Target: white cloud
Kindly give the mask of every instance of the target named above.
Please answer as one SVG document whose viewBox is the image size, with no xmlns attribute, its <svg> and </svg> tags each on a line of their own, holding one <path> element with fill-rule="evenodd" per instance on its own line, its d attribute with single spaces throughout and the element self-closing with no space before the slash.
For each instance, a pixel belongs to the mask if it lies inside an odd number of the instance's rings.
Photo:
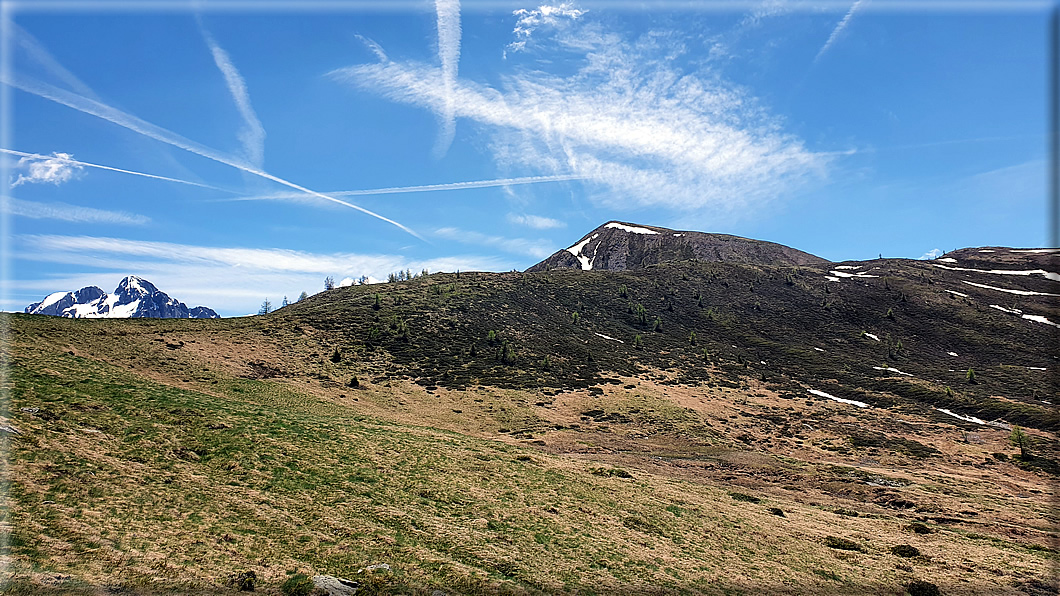
<svg viewBox="0 0 1060 596">
<path fill-rule="evenodd" d="M 848 26 L 855 13 L 861 6 L 865 0 L 856 0 L 844 17 L 836 26 L 825 43 L 821 48 L 815 57 L 814 61 L 817 62 L 836 41 L 840 35 Z"/>
<path fill-rule="evenodd" d="M 519 9 L 512 12 L 517 18 L 516 24 L 513 30 L 516 40 L 508 45 L 507 49 L 514 52 L 525 51 L 527 44 L 531 39 L 534 31 L 542 27 L 555 27 L 560 25 L 566 20 L 576 21 L 588 11 L 574 8 L 573 3 L 567 2 L 556 5 L 542 5 L 535 9 Z"/>
<path fill-rule="evenodd" d="M 69 181 L 77 177 L 84 169 L 82 165 L 72 159 L 70 154 L 56 152 L 52 156 L 30 157 L 22 157 L 15 168 L 22 171 L 11 183 L 11 188 L 27 183 L 48 183 L 58 185 Z"/>
<path fill-rule="evenodd" d="M 530 240 L 522 238 L 508 238 L 483 234 L 478 232 L 463 230 L 452 227 L 436 229 L 435 234 L 440 237 L 462 243 L 487 246 L 493 246 L 510 253 L 525 255 L 540 259 L 549 256 L 554 253 L 555 249 L 550 242 L 543 240 Z"/>
<path fill-rule="evenodd" d="M 675 52 L 674 43 L 663 36 L 648 36 L 632 43 L 590 25 L 563 34 L 561 43 L 584 54 L 581 69 L 572 75 L 556 76 L 536 70 L 505 77 L 499 89 L 461 79 L 455 90 L 456 116 L 476 122 L 490 132 L 495 159 L 502 168 L 540 173 L 571 174 L 586 177 L 595 203 L 622 208 L 663 207 L 686 211 L 708 208 L 721 212 L 753 206 L 782 195 L 802 183 L 825 175 L 831 156 L 807 151 L 801 140 L 782 131 L 782 123 L 759 106 L 755 98 L 711 72 L 683 72 L 665 57 Z M 331 72 L 333 77 L 389 98 L 439 113 L 444 109 L 446 93 L 436 69 L 422 64 L 393 62 L 349 67 Z"/>
<path fill-rule="evenodd" d="M 94 168 L 166 181 L 223 191 L 228 192 L 232 192 L 217 187 L 196 182 L 118 168 L 91 163 L 72 159 L 69 154 L 57 154 L 52 157 L 63 155 L 63 160 L 73 166 Z M 1 148 L 0 153 L 24 157 L 19 163 L 28 160 L 32 161 L 34 160 L 45 161 L 52 158 L 42 155 Z"/>
<path fill-rule="evenodd" d="M 133 274 L 146 278 L 168 294 L 187 304 L 209 306 L 227 316 L 254 312 L 266 296 L 278 303 L 283 294 L 292 298 L 304 290 L 312 293 L 322 288 L 324 277 L 386 279 L 389 273 L 400 270 L 461 271 L 493 271 L 510 269 L 513 263 L 494 257 L 468 256 L 450 256 L 427 259 L 412 259 L 399 255 L 344 253 L 321 254 L 295 250 L 200 246 L 173 243 L 90 236 L 26 235 L 16 237 L 15 257 L 22 260 L 58 263 L 76 270 L 100 270 L 114 273 L 77 273 L 45 279 L 25 279 L 12 282 L 13 291 L 49 293 L 60 290 L 74 290 L 89 285 L 113 288 L 124 275 Z"/>
<path fill-rule="evenodd" d="M 937 258 L 943 255 L 944 253 L 941 249 L 935 248 L 925 253 L 918 258 L 920 260 L 932 260 Z"/>
<path fill-rule="evenodd" d="M 521 215 L 510 213 L 507 217 L 508 221 L 515 224 L 527 226 L 536 229 L 549 229 L 566 227 L 566 223 L 555 219 L 541 216 L 531 215 Z"/>
<path fill-rule="evenodd" d="M 72 205 L 61 203 L 41 203 L 22 200 L 9 197 L 6 202 L 7 214 L 35 219 L 48 219 L 80 223 L 96 223 L 134 225 L 142 225 L 150 222 L 150 218 L 140 215 Z"/>
</svg>

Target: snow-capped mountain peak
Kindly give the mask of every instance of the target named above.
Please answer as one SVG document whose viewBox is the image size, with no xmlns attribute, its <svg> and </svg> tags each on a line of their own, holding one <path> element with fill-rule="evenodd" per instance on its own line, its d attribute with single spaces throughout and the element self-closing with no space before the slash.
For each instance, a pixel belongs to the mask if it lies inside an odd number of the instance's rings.
<svg viewBox="0 0 1060 596">
<path fill-rule="evenodd" d="M 189 309 L 186 305 L 170 297 L 145 279 L 130 275 L 121 280 L 113 294 L 106 294 L 99 287 L 89 286 L 75 292 L 58 292 L 48 295 L 43 301 L 29 305 L 25 313 L 78 318 L 220 318 L 214 310 L 201 306 Z"/>
</svg>

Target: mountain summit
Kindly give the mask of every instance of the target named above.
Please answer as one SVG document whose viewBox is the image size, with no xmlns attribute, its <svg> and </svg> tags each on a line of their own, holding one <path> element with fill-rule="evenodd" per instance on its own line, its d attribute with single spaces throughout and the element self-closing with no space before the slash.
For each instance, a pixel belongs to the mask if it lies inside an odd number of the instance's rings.
<svg viewBox="0 0 1060 596">
<path fill-rule="evenodd" d="M 638 269 L 665 262 L 690 260 L 715 261 L 744 264 L 779 265 L 804 265 L 828 263 L 826 259 L 779 244 L 729 235 L 687 231 L 678 231 L 660 227 L 610 221 L 587 234 L 569 248 L 557 252 L 543 261 L 529 268 L 527 272 L 568 268 L 617 271 Z"/>
<path fill-rule="evenodd" d="M 89 286 L 73 292 L 58 292 L 48 295 L 43 301 L 31 304 L 23 311 L 29 314 L 39 314 L 72 318 L 219 318 L 218 314 L 210 308 L 201 306 L 190 308 L 157 289 L 152 283 L 137 276 L 127 276 L 119 284 L 114 293 L 109 295 L 96 286 Z"/>
</svg>

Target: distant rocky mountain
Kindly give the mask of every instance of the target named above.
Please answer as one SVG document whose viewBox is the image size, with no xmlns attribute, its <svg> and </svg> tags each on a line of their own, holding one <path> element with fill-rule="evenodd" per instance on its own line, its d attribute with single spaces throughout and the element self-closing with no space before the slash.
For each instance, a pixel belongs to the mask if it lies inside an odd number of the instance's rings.
<svg viewBox="0 0 1060 596">
<path fill-rule="evenodd" d="M 30 314 L 38 314 L 74 318 L 219 318 L 218 314 L 210 308 L 199 306 L 190 308 L 159 290 L 151 282 L 135 276 L 127 276 L 119 284 L 113 294 L 108 294 L 98 287 L 91 286 L 72 292 L 57 292 L 49 295 L 42 301 L 29 305 L 24 312 Z"/>
<path fill-rule="evenodd" d="M 569 248 L 557 252 L 543 261 L 529 268 L 528 272 L 556 269 L 608 270 L 612 271 L 633 270 L 665 262 L 692 260 L 769 265 L 807 265 L 829 263 L 826 259 L 779 244 L 729 235 L 687 231 L 678 231 L 660 227 L 611 221 L 590 232 Z"/>
</svg>

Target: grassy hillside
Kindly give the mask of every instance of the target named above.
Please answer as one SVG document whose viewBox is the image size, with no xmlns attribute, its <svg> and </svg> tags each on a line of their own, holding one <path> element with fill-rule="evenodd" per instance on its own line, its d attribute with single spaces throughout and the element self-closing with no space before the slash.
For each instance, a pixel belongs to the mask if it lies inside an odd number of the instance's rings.
<svg viewBox="0 0 1060 596">
<path fill-rule="evenodd" d="M 1048 298 L 1028 294 L 1003 303 L 996 292 L 963 281 L 1048 293 L 1054 282 L 1034 276 L 989 277 L 904 260 L 860 264 L 875 277 L 826 280 L 829 270 L 676 263 L 630 273 L 559 271 L 537 273 L 433 275 L 408 282 L 331 290 L 267 316 L 217 320 L 73 320 L 6 314 L 9 406 L 0 433 L 8 464 L 4 516 L 6 593 L 234 593 L 229 577 L 254 570 L 260 593 L 276 593 L 296 573 L 334 575 L 362 582 L 362 593 L 535 594 L 904 593 L 914 581 L 933 583 L 945 594 L 1044 594 L 1056 586 L 1055 429 L 1051 326 L 993 308 L 990 303 L 1059 320 Z M 1034 442 L 1027 460 L 1009 442 L 1009 429 L 959 420 L 934 409 L 1024 424 Z M 869 405 L 863 408 L 811 394 L 810 389 Z"/>
</svg>

